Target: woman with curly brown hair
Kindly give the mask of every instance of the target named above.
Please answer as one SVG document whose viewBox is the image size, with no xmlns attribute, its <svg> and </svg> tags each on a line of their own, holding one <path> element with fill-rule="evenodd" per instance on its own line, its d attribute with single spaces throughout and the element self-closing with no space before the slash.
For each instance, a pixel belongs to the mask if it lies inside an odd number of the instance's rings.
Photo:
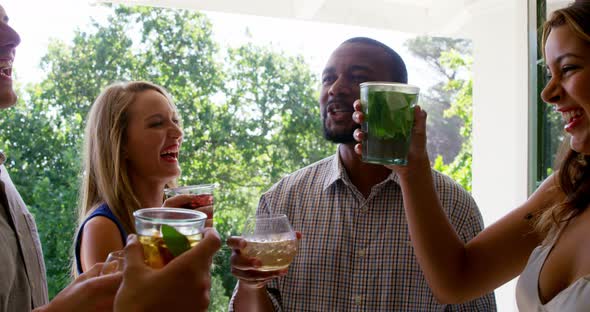
<svg viewBox="0 0 590 312">
<path fill-rule="evenodd" d="M 550 80 L 541 95 L 544 101 L 551 104 L 564 118 L 567 135 L 556 173 L 546 179 L 526 202 L 464 244 L 454 231 L 442 209 L 434 188 L 426 147 L 426 113 L 417 107 L 408 167 L 389 167 L 398 174 L 403 194 L 404 206 L 415 253 L 427 280 L 438 300 L 445 303 L 463 302 L 491 291 L 520 274 L 516 292 L 517 305 L 521 311 L 590 311 L 590 61 L 590 1 L 577 1 L 566 8 L 555 11 L 544 26 L 543 42 L 545 59 Z M 353 117 L 359 124 L 364 118 L 357 100 Z M 362 141 L 363 133 L 359 129 L 355 133 L 356 141 Z M 356 148 L 357 154 L 361 153 L 360 143 Z"/>
</svg>

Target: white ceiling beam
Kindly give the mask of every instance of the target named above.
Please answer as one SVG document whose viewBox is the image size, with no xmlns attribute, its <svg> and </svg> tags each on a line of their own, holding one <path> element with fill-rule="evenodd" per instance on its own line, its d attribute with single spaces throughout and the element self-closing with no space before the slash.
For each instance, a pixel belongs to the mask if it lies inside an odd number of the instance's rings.
<svg viewBox="0 0 590 312">
<path fill-rule="evenodd" d="M 327 0 L 293 0 L 292 3 L 294 15 L 296 19 L 308 20 L 312 20 L 323 7 Z"/>
<path fill-rule="evenodd" d="M 331 0 L 326 2 L 323 8 L 316 16 L 314 20 L 321 22 L 352 25 L 418 34 L 427 33 L 430 29 L 430 21 L 427 16 L 428 10 L 418 5 L 389 2 L 385 2 L 381 0 L 349 1 L 344 5 L 342 0 L 338 1 Z"/>
<path fill-rule="evenodd" d="M 111 3 L 131 5 L 139 5 L 160 7 L 186 9 L 197 10 L 211 11 L 227 13 L 286 18 L 294 18 L 291 5 L 286 5 L 286 1 L 282 0 L 201 0 L 197 1 L 191 0 L 89 0 L 98 3 Z"/>
<path fill-rule="evenodd" d="M 428 33 L 430 23 L 428 19 L 426 8 L 408 3 L 386 2 L 382 0 L 365 0 L 362 4 L 358 1 L 332 0 L 203 0 L 196 1 L 186 0 L 89 0 L 99 3 L 116 3 L 132 5 L 142 5 L 174 8 L 191 9 L 229 13 L 284 18 L 297 18 L 321 22 L 351 25 L 393 30 L 411 33 Z M 303 4 L 303 8 L 293 9 Z"/>
<path fill-rule="evenodd" d="M 88 1 L 118 3 L 199 10 L 280 18 L 286 18 L 320 22 L 342 24 L 391 30 L 416 34 L 424 34 L 438 36 L 470 37 L 468 24 L 478 18 L 477 14 L 491 10 L 495 10 L 508 5 L 512 0 L 366 0 L 362 1 L 352 0 L 90 0 Z M 551 3 L 561 2 L 570 0 L 547 0 Z"/>
</svg>

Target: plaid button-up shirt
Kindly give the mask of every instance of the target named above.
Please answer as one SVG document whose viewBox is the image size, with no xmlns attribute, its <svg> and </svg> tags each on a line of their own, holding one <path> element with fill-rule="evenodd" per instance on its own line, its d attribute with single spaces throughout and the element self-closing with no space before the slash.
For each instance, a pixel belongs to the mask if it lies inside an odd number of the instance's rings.
<svg viewBox="0 0 590 312">
<path fill-rule="evenodd" d="M 336 154 L 285 177 L 261 197 L 257 214 L 282 213 L 287 215 L 294 229 L 302 233 L 298 253 L 290 267 L 287 275 L 272 281 L 266 287 L 276 311 L 496 311 L 495 299 L 492 293 L 462 305 L 444 305 L 437 302 L 424 277 L 413 252 L 404 211 L 398 177 L 394 172 L 384 181 L 373 187 L 369 196 L 365 198 L 350 181 L 339 158 Z M 482 217 L 472 197 L 456 183 L 446 176 L 433 170 L 435 186 L 444 209 L 460 237 L 467 242 L 483 229 Z M 232 300 L 229 310 L 234 310 Z"/>
</svg>

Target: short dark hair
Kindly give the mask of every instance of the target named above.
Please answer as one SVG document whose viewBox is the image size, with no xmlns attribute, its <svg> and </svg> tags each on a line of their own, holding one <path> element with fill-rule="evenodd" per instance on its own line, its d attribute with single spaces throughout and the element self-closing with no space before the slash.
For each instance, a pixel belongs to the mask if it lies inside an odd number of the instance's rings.
<svg viewBox="0 0 590 312">
<path fill-rule="evenodd" d="M 407 83 L 408 79 L 406 66 L 403 60 L 398 53 L 388 46 L 381 42 L 367 37 L 353 37 L 341 43 L 341 45 L 348 43 L 361 43 L 378 47 L 382 48 L 390 58 L 391 62 L 390 66 L 390 71 L 392 82 Z"/>
</svg>

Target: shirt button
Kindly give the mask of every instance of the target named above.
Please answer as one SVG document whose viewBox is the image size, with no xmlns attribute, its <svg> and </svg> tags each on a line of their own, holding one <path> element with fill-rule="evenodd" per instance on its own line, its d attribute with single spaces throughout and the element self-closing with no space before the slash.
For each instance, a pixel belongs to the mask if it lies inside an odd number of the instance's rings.
<svg viewBox="0 0 590 312">
<path fill-rule="evenodd" d="M 362 303 L 362 296 L 360 295 L 358 295 L 354 297 L 354 301 L 355 305 L 361 305 Z"/>
<path fill-rule="evenodd" d="M 361 258 L 365 256 L 366 254 L 366 249 L 362 249 L 357 252 L 358 257 L 362 257 Z"/>
</svg>

